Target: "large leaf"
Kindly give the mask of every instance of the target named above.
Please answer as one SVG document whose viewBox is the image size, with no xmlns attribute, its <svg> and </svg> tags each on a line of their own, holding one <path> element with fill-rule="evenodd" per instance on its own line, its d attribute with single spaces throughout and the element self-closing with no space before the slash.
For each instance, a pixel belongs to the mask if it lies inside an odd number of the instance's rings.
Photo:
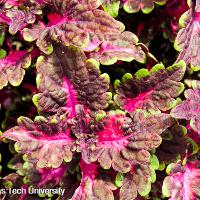
<svg viewBox="0 0 200 200">
<path fill-rule="evenodd" d="M 52 52 L 52 46 L 51 41 L 61 42 L 63 45 L 68 46 L 73 45 L 88 51 L 95 49 L 104 39 L 105 35 L 114 34 L 120 34 L 124 29 L 124 25 L 114 19 L 105 12 L 101 10 L 97 9 L 101 3 L 100 1 L 88 0 L 80 0 L 82 1 L 74 0 L 59 0 L 55 2 L 53 1 L 47 1 L 47 7 L 49 6 L 52 11 L 48 16 L 49 20 L 48 26 L 43 24 L 39 26 L 35 24 L 31 29 L 25 28 L 23 32 L 24 39 L 28 41 L 32 41 L 37 40 L 37 46 L 44 52 L 48 54 Z"/>
<path fill-rule="evenodd" d="M 171 164 L 171 166 L 170 175 L 166 177 L 163 183 L 163 188 L 162 188 L 164 196 L 169 197 L 170 197 L 169 200 L 196 200 L 200 198 L 200 175 L 199 177 L 200 172 L 198 160 L 197 162 L 187 163 L 184 167 L 179 164 Z"/>
<path fill-rule="evenodd" d="M 176 38 L 174 46 L 175 46 L 176 50 L 180 51 L 180 53 L 177 60 L 184 60 L 188 66 L 189 65 L 195 71 L 196 71 L 200 70 L 200 53 L 199 49 L 200 43 L 199 29 L 200 25 L 200 16 L 199 14 L 200 10 L 200 6 L 198 1 L 191 1 L 190 10 L 189 10 L 185 13 L 184 13 L 180 19 L 180 24 L 182 28 L 179 32 Z"/>
<path fill-rule="evenodd" d="M 0 59 L 0 89 L 1 89 L 6 86 L 7 86 L 8 82 L 12 85 L 14 86 L 18 86 L 22 82 L 25 72 L 25 70 L 24 69 L 29 67 L 31 63 L 31 55 L 26 51 L 12 51 L 14 52 L 10 52 L 8 56 L 3 59 Z"/>
<path fill-rule="evenodd" d="M 167 114 L 160 114 L 154 115 L 144 116 L 144 113 L 140 112 L 135 115 L 133 119 L 129 118 L 125 118 L 124 114 L 116 113 L 109 113 L 106 117 L 105 116 L 99 124 L 94 126 L 95 128 L 94 132 L 97 136 L 96 141 L 87 141 L 85 145 L 82 143 L 82 156 L 84 160 L 88 163 L 98 161 L 104 169 L 108 169 L 112 167 L 114 170 L 122 173 L 126 173 L 130 171 L 132 166 L 148 162 L 150 159 L 150 155 L 149 151 L 154 149 L 158 147 L 161 143 L 161 139 L 160 134 L 167 128 L 172 125 L 173 121 L 171 117 Z M 78 131 L 76 134 L 79 135 Z"/>
<path fill-rule="evenodd" d="M 200 111 L 199 107 L 200 103 L 200 81 L 193 81 L 194 85 L 192 85 L 193 89 L 189 89 L 184 92 L 186 99 L 180 104 L 173 108 L 171 112 L 172 116 L 179 119 L 183 119 L 190 120 L 190 124 L 194 131 L 200 134 Z"/>
<path fill-rule="evenodd" d="M 175 98 L 181 94 L 184 89 L 183 83 L 179 82 L 182 79 L 185 72 L 186 66 L 184 62 L 180 60 L 180 62 L 169 67 L 165 69 L 162 64 L 158 64 L 153 67 L 150 72 L 146 69 L 141 69 L 133 76 L 130 74 L 125 74 L 122 79 L 122 83 L 118 80 L 115 81 L 116 94 L 114 97 L 115 102 L 123 109 L 127 111 L 132 114 L 137 109 L 143 109 L 151 112 L 160 111 L 158 110 L 164 111 L 168 110 L 174 106 L 176 101 Z"/>
<path fill-rule="evenodd" d="M 129 62 L 133 60 L 143 63 L 146 61 L 146 56 L 142 49 L 138 44 L 138 40 L 137 36 L 130 32 L 125 31 L 120 35 L 110 35 L 105 37 L 105 39 L 95 51 L 91 52 L 89 56 L 99 61 L 100 61 L 101 64 L 105 65 L 109 65 L 113 64 L 119 60 L 123 61 L 127 61 Z"/>
<path fill-rule="evenodd" d="M 63 161 L 70 162 L 72 158 L 72 147 L 74 142 L 70 135 L 70 130 L 67 124 L 66 115 L 62 115 L 58 116 L 54 116 L 47 118 L 40 116 L 35 118 L 34 122 L 28 118 L 24 117 L 19 117 L 18 122 L 19 126 L 12 128 L 4 133 L 3 137 L 11 140 L 16 141 L 15 146 L 16 151 L 23 154 L 27 154 L 29 161 L 36 163 L 38 168 L 57 168 L 61 165 Z"/>
<path fill-rule="evenodd" d="M 34 96 L 34 101 L 40 111 L 47 113 L 55 113 L 61 109 L 69 112 L 69 117 L 75 116 L 75 106 L 78 104 L 82 104 L 84 108 L 93 111 L 97 111 L 101 109 L 105 109 L 108 105 L 108 102 L 111 98 L 112 94 L 108 92 L 110 80 L 108 74 L 101 74 L 99 69 L 99 65 L 96 61 L 91 59 L 87 61 L 83 52 L 77 48 L 60 46 L 56 46 L 53 54 L 47 57 L 38 57 L 37 68 L 38 73 L 37 80 L 37 85 L 40 93 Z"/>
</svg>

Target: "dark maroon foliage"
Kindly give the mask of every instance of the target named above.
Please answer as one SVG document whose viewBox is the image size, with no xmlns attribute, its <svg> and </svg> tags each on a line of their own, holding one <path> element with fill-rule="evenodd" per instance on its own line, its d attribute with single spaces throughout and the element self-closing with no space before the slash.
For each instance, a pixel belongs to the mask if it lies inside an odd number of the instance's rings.
<svg viewBox="0 0 200 200">
<path fill-rule="evenodd" d="M 0 128 L 1 138 L 0 151 L 1 155 L 0 200 L 43 200 L 143 200 L 147 199 L 158 200 L 162 199 L 177 200 L 195 200 L 200 199 L 200 156 L 199 152 L 200 136 L 200 0 L 130 0 L 0 0 Z"/>
</svg>

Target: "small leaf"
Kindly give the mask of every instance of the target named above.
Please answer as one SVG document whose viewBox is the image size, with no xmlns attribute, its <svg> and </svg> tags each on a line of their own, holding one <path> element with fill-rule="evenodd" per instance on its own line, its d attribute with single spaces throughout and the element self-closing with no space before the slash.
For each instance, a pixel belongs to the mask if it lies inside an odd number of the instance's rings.
<svg viewBox="0 0 200 200">
<path fill-rule="evenodd" d="M 142 109 L 152 113 L 163 111 L 166 111 L 170 109 L 175 106 L 176 102 L 176 98 L 182 93 L 184 89 L 184 85 L 179 81 L 183 78 L 186 68 L 184 61 L 179 61 L 181 62 L 175 64 L 165 69 L 162 64 L 158 64 L 153 67 L 149 73 L 146 69 L 141 69 L 133 76 L 128 74 L 123 76 L 121 83 L 118 79 L 115 83 L 115 89 L 117 94 L 114 97 L 115 102 L 123 109 L 127 111 L 132 114 L 138 109 Z"/>
<path fill-rule="evenodd" d="M 6 57 L 7 53 L 4 49 L 0 49 L 0 59 L 2 59 Z"/>
<path fill-rule="evenodd" d="M 144 14 L 148 14 L 149 13 L 153 10 L 154 6 L 154 3 L 158 3 L 156 4 L 161 5 L 165 4 L 166 1 L 164 0 L 147 0 L 140 2 L 142 1 L 134 0 L 126 0 L 123 7 L 126 12 L 131 13 L 135 13 L 140 11 L 140 8 Z"/>
<path fill-rule="evenodd" d="M 115 180 L 115 184 L 118 186 L 116 187 L 121 187 L 123 184 L 123 174 L 121 173 L 117 173 L 116 179 Z"/>
<path fill-rule="evenodd" d="M 152 155 L 151 158 L 151 166 L 154 170 L 158 170 L 159 168 L 159 162 L 158 158 L 154 155 Z"/>
<path fill-rule="evenodd" d="M 1 59 L 0 60 L 0 89 L 1 89 L 6 86 L 7 86 L 8 82 L 12 85 L 14 86 L 18 86 L 22 82 L 25 72 L 24 68 L 26 68 L 30 66 L 31 62 L 31 55 L 26 51 L 12 51 L 14 52 L 10 52 L 5 58 Z M 4 56 L 5 54 L 4 49 L 3 51 L 2 50 Z"/>
<path fill-rule="evenodd" d="M 186 99 L 181 103 L 171 110 L 171 114 L 174 118 L 190 120 L 190 125 L 194 131 L 200 134 L 200 114 L 199 110 L 200 96 L 200 88 L 198 83 L 197 83 L 194 85 L 194 89 L 189 89 L 184 92 Z M 196 81 L 198 82 L 200 81 Z"/>
</svg>

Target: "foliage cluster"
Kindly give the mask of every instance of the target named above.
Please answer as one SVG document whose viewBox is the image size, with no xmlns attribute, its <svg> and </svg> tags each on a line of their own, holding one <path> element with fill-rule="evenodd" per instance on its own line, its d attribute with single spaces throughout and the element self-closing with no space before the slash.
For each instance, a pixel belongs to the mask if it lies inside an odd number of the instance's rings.
<svg viewBox="0 0 200 200">
<path fill-rule="evenodd" d="M 141 200 L 147 199 L 158 200 L 162 199 L 177 200 L 195 200 L 200 199 L 200 158 L 199 154 L 200 138 L 200 0 L 191 0 L 187 2 L 182 0 L 24 0 L 0 0 L 0 105 L 1 139 L 0 150 L 2 157 L 0 188 L 24 188 L 27 192 L 29 188 L 60 188 L 65 189 L 64 195 L 50 194 L 20 194 L 0 193 L 0 199 L 37 200 L 41 199 L 74 200 Z"/>
</svg>

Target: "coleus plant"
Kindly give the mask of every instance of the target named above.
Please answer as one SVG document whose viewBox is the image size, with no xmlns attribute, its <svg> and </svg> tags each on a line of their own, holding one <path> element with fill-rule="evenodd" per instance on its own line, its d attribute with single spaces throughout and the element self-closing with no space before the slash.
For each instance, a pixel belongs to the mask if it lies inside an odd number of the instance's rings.
<svg viewBox="0 0 200 200">
<path fill-rule="evenodd" d="M 3 189 L 14 188 L 27 190 L 25 194 L 2 194 L 1 199 L 38 199 L 107 200 L 160 199 L 164 198 L 186 200 L 200 199 L 199 179 L 200 175 L 199 167 L 200 101 L 200 94 L 198 42 L 200 38 L 199 31 L 199 0 L 190 1 L 187 7 L 186 2 L 178 1 L 158 1 L 146 0 L 142 1 L 130 0 L 126 1 L 80 0 L 2 0 L 0 5 L 0 82 L 1 126 L 1 145 L 9 149 L 11 156 L 6 160 L 2 149 L 2 170 L 1 185 Z M 126 15 L 122 8 L 129 13 L 135 13 L 141 10 L 143 14 L 153 13 L 153 7 L 158 12 L 163 9 L 162 19 L 168 21 L 164 16 L 173 15 L 175 20 L 187 9 L 180 19 L 180 29 L 175 41 L 174 46 L 180 53 L 172 58 L 175 62 L 165 67 L 165 63 L 159 62 L 155 55 L 151 54 L 151 44 L 154 39 L 154 33 L 148 43 L 142 44 L 137 36 L 130 29 L 126 30 L 126 20 L 121 16 Z M 47 194 L 28 194 L 29 188 L 55 189 L 60 188 L 64 189 L 64 193 L 59 195 Z M 184 9 L 172 8 L 177 2 L 185 6 Z M 159 186 L 159 192 L 154 191 L 155 185 Z M 165 9 L 155 4 L 162 5 L 166 3 Z M 131 15 L 140 18 L 140 14 Z M 28 102 L 31 107 L 26 108 Z M 32 97 L 33 104 L 29 102 Z M 172 39 L 167 44 L 171 45 Z M 22 112 L 25 116 L 19 116 Z"/>
<path fill-rule="evenodd" d="M 181 17 L 179 21 L 181 27 L 182 27 L 177 36 L 174 46 L 180 53 L 177 59 L 178 60 L 184 59 L 186 63 L 187 63 L 189 67 L 196 71 L 200 70 L 200 60 L 198 51 L 199 41 L 199 16 L 200 8 L 199 1 L 191 1 L 189 5 L 190 9 L 184 13 Z"/>
<path fill-rule="evenodd" d="M 179 163 L 173 163 L 169 165 L 167 170 L 169 174 L 165 179 L 163 184 L 163 188 L 162 189 L 165 196 L 170 197 L 169 199 L 171 200 L 176 199 L 199 199 L 199 194 L 200 196 L 199 189 L 199 165 L 198 161 L 196 162 L 189 162 L 184 166 L 183 166 Z"/>
</svg>

